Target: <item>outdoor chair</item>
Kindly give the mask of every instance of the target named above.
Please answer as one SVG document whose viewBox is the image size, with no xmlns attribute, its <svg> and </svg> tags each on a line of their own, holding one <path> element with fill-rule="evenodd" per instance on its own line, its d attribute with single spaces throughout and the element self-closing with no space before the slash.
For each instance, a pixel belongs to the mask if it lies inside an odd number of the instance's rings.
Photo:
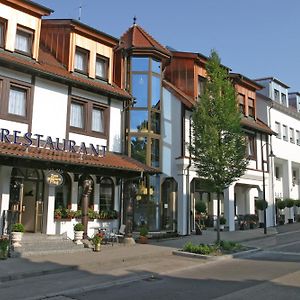
<svg viewBox="0 0 300 300">
<path fill-rule="evenodd" d="M 120 227 L 119 231 L 116 233 L 114 233 L 114 236 L 117 242 L 118 242 L 118 244 L 120 239 L 124 239 L 125 235 L 126 225 L 122 224 Z"/>
</svg>

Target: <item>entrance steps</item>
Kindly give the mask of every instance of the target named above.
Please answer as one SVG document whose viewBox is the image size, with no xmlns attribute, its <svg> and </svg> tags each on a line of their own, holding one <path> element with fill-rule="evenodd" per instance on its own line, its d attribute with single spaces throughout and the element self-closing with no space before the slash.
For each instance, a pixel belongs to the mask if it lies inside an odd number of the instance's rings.
<svg viewBox="0 0 300 300">
<path fill-rule="evenodd" d="M 90 249 L 84 248 L 84 245 L 76 245 L 72 240 L 68 239 L 66 235 L 49 235 L 37 233 L 24 233 L 21 243 L 22 247 L 18 247 L 13 249 L 14 251 L 10 252 L 12 257 L 26 257 L 34 255 L 44 255 L 62 253 L 71 253 L 78 252 L 87 251 Z"/>
</svg>

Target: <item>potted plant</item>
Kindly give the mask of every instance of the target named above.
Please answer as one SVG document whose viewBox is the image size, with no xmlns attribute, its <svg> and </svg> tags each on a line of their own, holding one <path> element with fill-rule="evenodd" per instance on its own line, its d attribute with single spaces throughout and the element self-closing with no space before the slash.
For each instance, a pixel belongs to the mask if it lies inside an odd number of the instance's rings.
<svg viewBox="0 0 300 300">
<path fill-rule="evenodd" d="M 84 225 L 81 223 L 76 223 L 78 224 L 74 225 L 74 242 L 78 245 L 83 244 L 82 242 L 84 230 Z"/>
<path fill-rule="evenodd" d="M 59 220 L 62 218 L 62 210 L 60 208 L 56 208 L 58 209 L 55 209 L 54 214 L 54 219 Z"/>
<path fill-rule="evenodd" d="M 259 199 L 255 201 L 255 207 L 258 211 L 259 209 L 259 224 L 260 228 L 263 228 L 264 226 L 264 209 L 267 209 L 268 205 L 268 202 L 262 199 Z"/>
<path fill-rule="evenodd" d="M 11 230 L 12 240 L 13 247 L 21 247 L 21 245 L 20 243 L 22 239 L 24 231 L 25 231 L 24 225 L 20 223 L 14 223 Z"/>
<path fill-rule="evenodd" d="M 94 246 L 94 250 L 95 252 L 99 252 L 101 248 L 101 243 L 103 239 L 104 235 L 103 236 L 103 232 L 98 232 L 100 233 L 95 234 L 91 240 Z"/>
<path fill-rule="evenodd" d="M 139 243 L 144 244 L 146 244 L 148 241 L 148 236 L 147 236 L 149 231 L 148 230 L 147 226 L 145 225 L 141 226 L 140 228 L 139 235 L 140 233 L 139 239 Z"/>
<path fill-rule="evenodd" d="M 9 242 L 9 238 L 7 236 L 3 236 L 1 237 L 0 238 L 0 259 L 3 260 L 7 259 L 8 255 Z"/>
<path fill-rule="evenodd" d="M 225 225 L 227 221 L 225 217 L 224 216 L 220 216 L 220 230 L 223 231 L 225 227 Z"/>
<path fill-rule="evenodd" d="M 287 198 L 286 200 L 285 198 L 286 206 L 288 209 L 287 213 L 288 215 L 288 223 L 293 223 L 294 221 L 294 215 L 293 211 L 294 203 L 295 203 L 293 199 Z"/>
<path fill-rule="evenodd" d="M 284 210 L 286 206 L 286 201 L 284 200 L 278 200 L 277 202 L 276 200 L 276 205 L 279 211 L 279 215 L 278 220 L 279 225 L 284 225 L 285 221 L 284 214 L 282 212 L 283 208 Z"/>
</svg>

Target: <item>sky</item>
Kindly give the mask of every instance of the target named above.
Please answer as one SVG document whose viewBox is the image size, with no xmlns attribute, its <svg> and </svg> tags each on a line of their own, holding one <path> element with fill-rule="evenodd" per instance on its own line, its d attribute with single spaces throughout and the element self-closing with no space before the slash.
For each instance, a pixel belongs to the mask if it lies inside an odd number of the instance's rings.
<svg viewBox="0 0 300 300">
<path fill-rule="evenodd" d="M 300 91 L 300 0 L 163 0 L 111 0 L 107 1 L 97 0 L 33 0 L 38 3 L 54 10 L 50 18 L 79 19 L 83 23 L 118 38 L 132 25 L 134 15 L 137 19 L 137 24 L 141 26 L 159 42 L 165 46 L 169 46 L 177 50 L 183 51 L 198 52 L 209 56 L 211 49 L 216 49 L 221 58 L 222 63 L 232 69 L 232 72 L 240 73 L 249 78 L 275 77 L 290 87 L 289 92 Z M 78 7 L 82 7 L 80 15 Z"/>
</svg>

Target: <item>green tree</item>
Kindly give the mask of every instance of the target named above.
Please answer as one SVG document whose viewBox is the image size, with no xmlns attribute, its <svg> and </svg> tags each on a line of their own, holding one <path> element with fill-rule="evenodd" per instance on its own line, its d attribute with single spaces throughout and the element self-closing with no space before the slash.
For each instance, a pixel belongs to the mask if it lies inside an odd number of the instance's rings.
<svg viewBox="0 0 300 300">
<path fill-rule="evenodd" d="M 236 92 L 229 78 L 227 70 L 221 66 L 218 54 L 213 49 L 206 65 L 207 73 L 207 80 L 203 94 L 197 103 L 193 112 L 192 119 L 192 143 L 190 146 L 191 155 L 199 177 L 207 179 L 212 184 L 212 189 L 217 195 L 218 202 L 217 219 L 217 241 L 220 242 L 220 194 L 233 182 L 244 174 L 248 161 L 246 157 L 246 141 L 240 124 L 241 116 L 237 109 Z"/>
</svg>

